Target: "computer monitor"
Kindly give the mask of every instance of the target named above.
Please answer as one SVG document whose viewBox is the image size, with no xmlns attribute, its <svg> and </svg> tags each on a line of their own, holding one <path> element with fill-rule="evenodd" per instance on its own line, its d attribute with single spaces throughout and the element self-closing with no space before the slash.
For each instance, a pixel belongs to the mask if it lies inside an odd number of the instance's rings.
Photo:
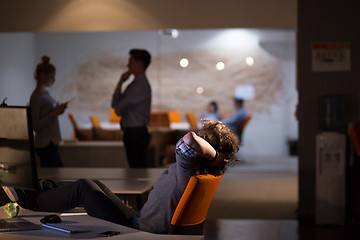
<svg viewBox="0 0 360 240">
<path fill-rule="evenodd" d="M 0 109 L 0 186 L 5 186 L 30 190 L 37 190 L 37 173 L 34 146 L 33 132 L 31 122 L 31 113 L 29 107 L 19 106 L 1 106 Z"/>
</svg>

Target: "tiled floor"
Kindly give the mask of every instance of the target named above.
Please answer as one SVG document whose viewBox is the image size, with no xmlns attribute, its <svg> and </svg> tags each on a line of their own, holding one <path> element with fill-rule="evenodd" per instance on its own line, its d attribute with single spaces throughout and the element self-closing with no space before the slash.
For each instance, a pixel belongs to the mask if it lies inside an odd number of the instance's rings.
<svg viewBox="0 0 360 240">
<path fill-rule="evenodd" d="M 298 195 L 298 161 L 297 157 L 262 158 L 252 157 L 247 157 L 245 162 L 228 169 L 228 172 L 224 175 L 215 195 L 207 216 L 208 219 L 224 219 L 228 218 L 235 219 L 296 219 Z"/>
</svg>

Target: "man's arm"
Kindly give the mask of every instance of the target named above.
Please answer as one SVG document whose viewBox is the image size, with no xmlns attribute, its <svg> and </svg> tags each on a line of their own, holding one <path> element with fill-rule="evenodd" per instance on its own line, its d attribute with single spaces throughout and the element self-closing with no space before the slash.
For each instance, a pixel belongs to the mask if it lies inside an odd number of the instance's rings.
<svg viewBox="0 0 360 240">
<path fill-rule="evenodd" d="M 124 113 L 120 111 L 119 108 L 121 109 L 120 105 L 119 107 L 119 102 L 123 99 L 122 88 L 123 83 L 128 80 L 131 74 L 128 70 L 127 72 L 125 72 L 121 75 L 117 85 L 114 91 L 111 104 L 111 107 L 115 109 L 115 113 L 120 116 L 120 115 Z"/>
<path fill-rule="evenodd" d="M 115 89 L 115 92 L 121 92 L 122 90 L 122 86 L 124 82 L 128 80 L 131 74 L 128 70 L 127 72 L 125 72 L 121 75 L 118 83 Z"/>
<path fill-rule="evenodd" d="M 188 145 L 196 151 L 196 153 L 205 158 L 211 161 L 215 159 L 216 155 L 216 150 L 204 139 L 200 137 L 193 132 L 188 132 L 183 138 L 183 139 L 187 145 Z"/>
</svg>

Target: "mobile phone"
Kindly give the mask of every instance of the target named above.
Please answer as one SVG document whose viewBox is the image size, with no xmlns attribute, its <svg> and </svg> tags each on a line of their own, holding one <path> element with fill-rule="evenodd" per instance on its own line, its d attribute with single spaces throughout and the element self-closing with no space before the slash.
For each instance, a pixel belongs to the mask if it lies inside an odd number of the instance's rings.
<svg viewBox="0 0 360 240">
<path fill-rule="evenodd" d="M 75 96 L 74 96 L 65 103 L 69 103 L 72 102 L 75 98 Z"/>
<path fill-rule="evenodd" d="M 120 232 L 116 231 L 104 231 L 106 232 L 99 233 L 98 236 L 103 237 L 108 237 L 120 234 Z"/>
</svg>

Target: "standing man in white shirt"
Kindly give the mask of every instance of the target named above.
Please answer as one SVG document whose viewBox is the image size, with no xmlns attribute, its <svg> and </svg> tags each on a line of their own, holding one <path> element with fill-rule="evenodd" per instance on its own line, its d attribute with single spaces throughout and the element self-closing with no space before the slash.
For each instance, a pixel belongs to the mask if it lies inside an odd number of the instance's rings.
<svg viewBox="0 0 360 240">
<path fill-rule="evenodd" d="M 132 49 L 129 51 L 130 56 L 128 64 L 128 70 L 122 74 L 113 94 L 111 106 L 115 109 L 115 113 L 122 117 L 120 122 L 123 133 L 123 139 L 126 151 L 128 162 L 131 168 L 147 168 L 147 150 L 150 140 L 150 135 L 148 132 L 148 127 L 150 118 L 151 100 L 151 87 L 145 73 L 151 61 L 151 55 L 147 50 L 141 49 Z M 123 92 L 122 87 L 123 83 L 128 80 L 131 75 L 134 75 L 134 80 Z"/>
</svg>

